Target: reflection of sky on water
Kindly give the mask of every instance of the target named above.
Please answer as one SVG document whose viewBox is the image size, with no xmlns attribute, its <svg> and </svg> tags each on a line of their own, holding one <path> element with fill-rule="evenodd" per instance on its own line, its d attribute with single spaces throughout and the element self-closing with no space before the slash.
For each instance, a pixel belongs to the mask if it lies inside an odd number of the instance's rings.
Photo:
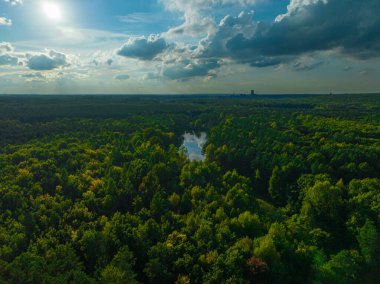
<svg viewBox="0 0 380 284">
<path fill-rule="evenodd" d="M 203 147 L 207 141 L 207 134 L 203 131 L 200 136 L 197 136 L 193 133 L 186 133 L 183 135 L 184 139 L 183 145 L 187 150 L 189 159 L 192 161 L 204 161 L 205 157 L 202 152 Z"/>
</svg>

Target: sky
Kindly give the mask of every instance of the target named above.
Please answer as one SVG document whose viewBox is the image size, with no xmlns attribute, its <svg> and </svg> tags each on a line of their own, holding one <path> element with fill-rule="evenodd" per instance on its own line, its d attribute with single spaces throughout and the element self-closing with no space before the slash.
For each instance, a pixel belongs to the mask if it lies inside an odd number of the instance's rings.
<svg viewBox="0 0 380 284">
<path fill-rule="evenodd" d="M 113 0 L 0 0 L 0 94 L 197 94 L 218 93 L 222 94 L 249 93 L 252 88 L 261 94 L 348 93 L 380 92 L 380 0 Z"/>
</svg>

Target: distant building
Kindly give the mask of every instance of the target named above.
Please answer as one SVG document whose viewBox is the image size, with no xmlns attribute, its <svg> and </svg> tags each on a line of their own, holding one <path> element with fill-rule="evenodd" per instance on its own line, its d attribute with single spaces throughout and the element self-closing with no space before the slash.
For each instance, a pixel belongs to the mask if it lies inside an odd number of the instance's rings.
<svg viewBox="0 0 380 284">
<path fill-rule="evenodd" d="M 255 94 L 255 90 L 251 90 L 251 96 L 254 96 Z"/>
</svg>

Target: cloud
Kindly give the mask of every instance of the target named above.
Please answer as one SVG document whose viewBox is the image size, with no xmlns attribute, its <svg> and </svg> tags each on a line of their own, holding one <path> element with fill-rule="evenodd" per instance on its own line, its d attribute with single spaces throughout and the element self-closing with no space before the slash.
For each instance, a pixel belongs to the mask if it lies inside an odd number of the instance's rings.
<svg viewBox="0 0 380 284">
<path fill-rule="evenodd" d="M 142 79 L 145 80 L 156 80 L 160 78 L 160 74 L 151 72 L 149 72 L 145 74 Z"/>
<path fill-rule="evenodd" d="M 266 67 L 280 64 L 290 60 L 289 56 L 285 55 L 276 55 L 266 54 L 267 50 L 255 50 L 259 42 L 254 42 L 253 44 L 248 40 L 255 41 L 256 39 L 256 35 L 262 27 L 268 25 L 268 24 L 254 22 L 252 18 L 254 13 L 249 13 L 241 12 L 238 17 L 227 16 L 221 20 L 216 32 L 201 41 L 197 49 L 198 56 L 201 58 L 226 58 L 231 59 L 240 63 L 245 63 L 257 67 Z"/>
<path fill-rule="evenodd" d="M 211 13 L 217 8 L 229 5 L 243 7 L 246 9 L 263 0 L 160 0 L 167 10 L 177 12 L 183 13 L 184 23 L 176 27 L 170 29 L 165 35 L 168 37 L 172 38 L 184 35 L 194 37 L 198 37 L 213 33 L 216 29 L 216 25 Z"/>
<path fill-rule="evenodd" d="M 179 26 L 169 29 L 164 35 L 169 38 L 174 38 L 180 36 L 185 35 L 193 37 L 198 37 L 201 35 L 207 35 L 213 33 L 215 30 L 215 22 L 211 18 L 203 16 L 196 14 L 189 16 L 185 14 L 185 22 Z"/>
<path fill-rule="evenodd" d="M 64 67 L 69 65 L 67 61 L 67 57 L 65 54 L 57 52 L 53 50 L 51 50 L 44 53 L 42 53 L 33 55 L 27 54 L 27 59 L 26 66 L 30 69 L 40 71 L 44 71 L 51 70 Z"/>
<path fill-rule="evenodd" d="M 117 80 L 127 80 L 131 77 L 129 75 L 123 74 L 119 74 L 115 76 L 114 79 Z"/>
<path fill-rule="evenodd" d="M 24 79 L 25 82 L 41 83 L 45 83 L 54 82 L 60 85 L 63 84 L 73 84 L 71 83 L 76 82 L 79 80 L 83 80 L 88 78 L 88 76 L 84 74 L 76 72 L 72 72 L 68 70 L 64 72 L 60 71 L 54 72 L 33 72 L 29 71 L 25 73 L 20 74 L 19 77 Z"/>
<path fill-rule="evenodd" d="M 12 21 L 11 20 L 4 17 L 0 17 L 0 26 L 10 26 L 12 25 Z"/>
<path fill-rule="evenodd" d="M 5 52 L 10 52 L 14 50 L 13 45 L 12 47 L 11 43 L 7 42 L 0 42 L 0 53 Z"/>
<path fill-rule="evenodd" d="M 29 73 L 20 75 L 20 77 L 25 79 L 25 81 L 30 82 L 39 82 L 46 81 L 47 79 L 42 73 L 38 72 L 34 73 Z"/>
<path fill-rule="evenodd" d="M 0 66 L 3 65 L 14 66 L 18 65 L 18 58 L 10 55 L 8 54 L 0 54 Z"/>
<path fill-rule="evenodd" d="M 151 60 L 164 51 L 168 48 L 168 44 L 166 43 L 165 39 L 160 37 L 156 35 L 150 35 L 148 38 L 144 37 L 133 37 L 129 39 L 127 43 L 122 46 L 117 52 L 118 55 L 142 60 Z"/>
<path fill-rule="evenodd" d="M 191 11 L 198 11 L 211 9 L 218 6 L 229 5 L 239 5 L 245 7 L 248 5 L 253 5 L 260 1 L 254 0 L 160 0 L 168 10 L 173 11 L 178 11 L 182 12 L 187 13 Z"/>
<path fill-rule="evenodd" d="M 38 78 L 43 79 L 46 77 L 41 74 L 43 73 L 38 72 L 36 73 L 32 73 L 22 74 L 21 77 L 24 78 Z"/>
<path fill-rule="evenodd" d="M 374 0 L 359 1 L 355 0 L 291 0 L 287 14 L 278 16 L 276 20 L 272 23 L 254 22 L 252 13 L 242 13 L 237 17 L 226 16 L 218 26 L 216 32 L 201 42 L 198 48 L 199 57 L 208 58 L 228 58 L 240 63 L 244 63 L 259 67 L 263 67 L 292 62 L 301 56 L 323 51 L 333 51 L 338 54 L 363 59 L 380 56 L 380 5 L 380 1 Z M 298 69 L 309 69 L 305 66 L 298 65 Z"/>
<path fill-rule="evenodd" d="M 135 12 L 125 15 L 116 17 L 119 21 L 124 23 L 136 25 L 157 25 L 157 23 L 167 23 L 171 21 L 172 20 L 165 15 L 160 13 L 146 12 Z"/>
<path fill-rule="evenodd" d="M 324 50 L 338 49 L 342 53 L 346 54 L 359 58 L 366 58 L 380 55 L 380 19 L 378 16 L 380 12 L 380 1 L 376 0 L 357 1 L 353 0 L 293 0 L 288 7 L 288 13 L 277 17 L 275 24 L 270 27 L 269 34 L 267 38 L 272 37 L 282 44 L 276 49 L 271 50 L 274 53 L 279 53 L 296 54 Z"/>
<path fill-rule="evenodd" d="M 215 58 L 200 58 L 197 53 L 196 46 L 177 43 L 176 45 L 172 45 L 163 53 L 156 57 L 161 63 L 161 65 L 157 66 L 157 73 L 145 74 L 144 79 L 149 80 L 160 78 L 158 76 L 173 80 L 181 81 L 185 81 L 195 77 L 204 77 L 216 76 L 214 71 L 220 67 L 222 60 Z"/>
<path fill-rule="evenodd" d="M 6 2 L 11 4 L 12 5 L 18 5 L 18 4 L 22 5 L 23 4 L 23 0 L 3 0 Z"/>
<path fill-rule="evenodd" d="M 164 66 L 163 69 L 162 74 L 166 77 L 173 80 L 185 81 L 191 78 L 196 77 L 213 77 L 216 75 L 210 71 L 221 67 L 219 60 L 215 59 L 190 59 L 182 58 L 170 64 Z"/>
<path fill-rule="evenodd" d="M 309 71 L 314 69 L 318 67 L 324 63 L 323 61 L 315 59 L 314 57 L 310 56 L 303 56 L 299 58 L 293 63 L 292 67 L 294 71 Z"/>
<path fill-rule="evenodd" d="M 0 42 L 0 66 L 5 66 L 3 65 L 11 66 L 15 66 L 19 64 L 19 61 L 17 57 L 12 54 L 13 50 L 14 50 L 12 46 L 9 42 Z"/>
</svg>

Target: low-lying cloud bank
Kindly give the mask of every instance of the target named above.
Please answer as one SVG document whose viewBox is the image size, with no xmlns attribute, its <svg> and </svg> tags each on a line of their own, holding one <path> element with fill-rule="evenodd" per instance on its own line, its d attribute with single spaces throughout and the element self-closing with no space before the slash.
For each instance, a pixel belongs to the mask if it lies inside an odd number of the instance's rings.
<svg viewBox="0 0 380 284">
<path fill-rule="evenodd" d="M 130 79 L 130 76 L 126 74 L 119 74 L 115 76 L 114 79 L 117 80 L 121 80 L 121 81 Z"/>
<path fill-rule="evenodd" d="M 0 42 L 0 65 L 12 67 L 13 66 L 17 66 L 30 69 L 36 71 L 48 71 L 56 69 L 61 69 L 67 67 L 71 65 L 71 55 L 67 55 L 64 53 L 53 50 L 46 50 L 42 52 L 20 52 L 15 50 L 11 43 L 7 42 Z"/>
</svg>

